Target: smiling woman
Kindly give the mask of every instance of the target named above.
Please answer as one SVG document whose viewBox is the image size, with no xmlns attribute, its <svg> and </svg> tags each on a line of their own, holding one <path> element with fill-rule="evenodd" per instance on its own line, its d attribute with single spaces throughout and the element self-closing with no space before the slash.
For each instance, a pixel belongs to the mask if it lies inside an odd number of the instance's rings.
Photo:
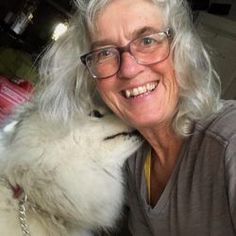
<svg viewBox="0 0 236 236">
<path fill-rule="evenodd" d="M 122 119 L 139 130 L 143 135 L 147 127 L 153 127 L 157 122 L 158 128 L 168 123 L 175 113 L 176 105 L 178 98 L 178 88 L 172 63 L 172 58 L 169 54 L 170 48 L 170 30 L 162 31 L 169 26 L 163 23 L 159 8 L 155 7 L 147 1 L 142 1 L 138 4 L 134 6 L 131 1 L 119 1 L 119 3 L 111 3 L 103 10 L 103 14 L 97 19 L 96 26 L 96 33 L 92 37 L 93 44 L 97 45 L 97 42 L 109 42 L 109 46 L 126 45 L 129 43 L 130 53 L 124 51 L 119 57 L 118 73 L 111 75 L 106 79 L 97 80 L 97 88 L 106 104 Z M 108 19 L 116 26 L 113 30 L 108 30 L 107 23 Z M 142 94 L 142 87 L 154 87 L 154 89 Z M 127 22 L 132 22 L 136 15 L 140 15 L 139 19 L 127 25 Z M 133 96 L 128 99 L 124 94 L 132 94 Z M 100 44 L 100 48 L 106 46 Z M 119 14 L 114 14 L 118 10 Z M 125 14 L 128 10 L 129 14 Z"/>
<path fill-rule="evenodd" d="M 83 112 L 87 113 L 90 107 L 98 104 L 106 109 L 109 109 L 124 122 L 137 130 L 147 142 L 127 161 L 126 167 L 128 202 L 127 200 L 129 229 L 134 236 L 160 235 L 164 236 L 173 235 L 234 235 L 236 230 L 235 180 L 236 126 L 236 101 L 221 101 L 219 77 L 212 66 L 210 58 L 194 28 L 187 3 L 183 0 L 89 0 L 77 0 L 77 11 L 68 30 L 51 48 L 42 59 L 41 74 L 43 81 L 43 89 L 37 95 L 42 114 L 50 115 L 50 119 L 66 121 Z"/>
</svg>

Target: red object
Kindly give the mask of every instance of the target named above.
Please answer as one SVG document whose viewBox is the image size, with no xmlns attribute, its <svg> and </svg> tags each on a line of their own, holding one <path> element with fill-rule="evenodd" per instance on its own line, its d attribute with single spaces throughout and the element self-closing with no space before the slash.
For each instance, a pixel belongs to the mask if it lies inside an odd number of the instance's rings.
<svg viewBox="0 0 236 236">
<path fill-rule="evenodd" d="M 1 76 L 0 77 L 0 127 L 9 116 L 18 105 L 22 104 L 30 99 L 33 91 L 33 85 L 28 81 L 20 79 L 11 80 L 5 77 Z"/>
<path fill-rule="evenodd" d="M 11 186 L 13 193 L 13 197 L 16 199 L 18 199 L 21 195 L 23 193 L 23 189 L 18 185 L 14 186 L 16 187 Z"/>
</svg>

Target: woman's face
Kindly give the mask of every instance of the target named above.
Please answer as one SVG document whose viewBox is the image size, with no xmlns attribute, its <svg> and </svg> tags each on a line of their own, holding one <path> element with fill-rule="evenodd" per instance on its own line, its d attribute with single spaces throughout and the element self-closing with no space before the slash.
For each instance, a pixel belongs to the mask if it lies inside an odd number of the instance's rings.
<svg viewBox="0 0 236 236">
<path fill-rule="evenodd" d="M 178 99 L 178 87 L 172 62 L 171 55 L 165 60 L 157 64 L 147 66 L 138 64 L 132 56 L 127 51 L 121 55 L 121 65 L 118 73 L 108 78 L 97 80 L 97 89 L 105 103 L 123 120 L 132 126 L 140 130 L 143 128 L 152 128 L 164 125 L 169 124 L 176 111 Z M 154 6 L 151 2 L 144 0 L 114 0 L 102 11 L 97 20 L 97 33 L 92 36 L 92 41 L 95 49 L 105 46 L 125 46 L 132 40 L 138 37 L 141 32 L 151 28 L 156 32 L 165 30 L 167 26 L 163 26 L 162 16 L 158 8 Z M 129 92 L 135 96 L 128 97 Z"/>
</svg>

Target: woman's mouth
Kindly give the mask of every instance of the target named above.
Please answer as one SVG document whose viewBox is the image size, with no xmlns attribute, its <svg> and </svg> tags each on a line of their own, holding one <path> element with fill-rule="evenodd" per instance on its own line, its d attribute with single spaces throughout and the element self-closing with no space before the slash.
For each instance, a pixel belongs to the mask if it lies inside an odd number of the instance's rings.
<svg viewBox="0 0 236 236">
<path fill-rule="evenodd" d="M 125 90 L 122 92 L 125 98 L 132 98 L 142 95 L 147 94 L 153 91 L 158 85 L 159 81 L 154 81 L 156 82 L 151 82 L 146 84 L 142 86 L 137 87 L 130 89 Z"/>
</svg>

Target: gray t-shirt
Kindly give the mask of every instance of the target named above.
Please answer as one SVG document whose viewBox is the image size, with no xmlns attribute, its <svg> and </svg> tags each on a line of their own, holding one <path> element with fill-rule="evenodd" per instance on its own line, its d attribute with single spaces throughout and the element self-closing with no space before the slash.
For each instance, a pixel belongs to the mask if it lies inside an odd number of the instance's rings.
<svg viewBox="0 0 236 236">
<path fill-rule="evenodd" d="M 176 167 L 169 180 L 165 189 L 155 207 L 151 208 L 146 200 L 147 192 L 146 183 L 144 175 L 144 164 L 149 148 L 146 143 L 140 151 L 128 160 L 127 165 L 128 184 L 129 226 L 132 235 L 137 236 L 178 236 L 226 236 L 236 235 L 236 101 L 227 101 L 221 110 L 217 115 L 213 115 L 204 121 L 197 122 L 194 128 L 193 133 L 186 141 L 181 151 Z"/>
</svg>

